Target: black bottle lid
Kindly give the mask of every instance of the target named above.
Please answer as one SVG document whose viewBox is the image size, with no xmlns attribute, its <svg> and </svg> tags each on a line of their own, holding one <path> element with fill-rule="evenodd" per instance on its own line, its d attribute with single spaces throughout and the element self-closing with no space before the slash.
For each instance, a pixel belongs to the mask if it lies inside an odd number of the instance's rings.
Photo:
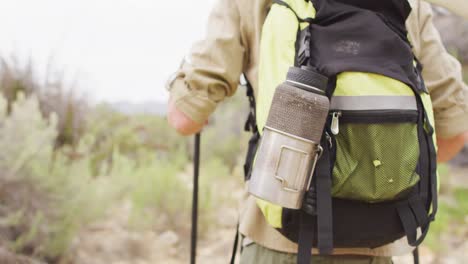
<svg viewBox="0 0 468 264">
<path fill-rule="evenodd" d="M 312 92 L 316 93 L 320 91 L 321 93 L 325 93 L 328 83 L 328 78 L 325 76 L 317 72 L 313 67 L 304 66 L 300 68 L 296 67 L 290 67 L 287 76 L 287 81 L 291 83 L 295 86 L 301 89 Z"/>
</svg>

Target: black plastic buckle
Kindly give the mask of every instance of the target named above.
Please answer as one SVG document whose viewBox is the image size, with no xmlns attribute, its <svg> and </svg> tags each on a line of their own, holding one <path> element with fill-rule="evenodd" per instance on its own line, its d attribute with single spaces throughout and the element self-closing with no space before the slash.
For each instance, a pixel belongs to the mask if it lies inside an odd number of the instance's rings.
<svg viewBox="0 0 468 264">
<path fill-rule="evenodd" d="M 309 59 L 311 54 L 310 49 L 310 44 L 311 34 L 308 28 L 300 32 L 299 48 L 298 52 L 297 59 L 298 66 L 302 66 L 306 65 Z"/>
<path fill-rule="evenodd" d="M 312 215 L 317 215 L 317 206 L 316 193 L 314 189 L 312 187 L 310 190 L 305 193 L 302 208 L 302 210 L 306 212 L 307 214 Z"/>
</svg>

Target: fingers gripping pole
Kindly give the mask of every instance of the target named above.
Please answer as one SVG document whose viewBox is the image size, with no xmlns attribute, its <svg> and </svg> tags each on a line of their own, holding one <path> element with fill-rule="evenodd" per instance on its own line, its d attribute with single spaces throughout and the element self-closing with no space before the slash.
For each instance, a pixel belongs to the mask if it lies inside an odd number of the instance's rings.
<svg viewBox="0 0 468 264">
<path fill-rule="evenodd" d="M 198 213 L 198 201 L 199 177 L 200 155 L 200 133 L 195 135 L 194 148 L 194 169 L 193 188 L 192 211 L 192 219 L 191 242 L 191 246 L 190 263 L 195 264 L 196 262 L 197 233 Z"/>
</svg>

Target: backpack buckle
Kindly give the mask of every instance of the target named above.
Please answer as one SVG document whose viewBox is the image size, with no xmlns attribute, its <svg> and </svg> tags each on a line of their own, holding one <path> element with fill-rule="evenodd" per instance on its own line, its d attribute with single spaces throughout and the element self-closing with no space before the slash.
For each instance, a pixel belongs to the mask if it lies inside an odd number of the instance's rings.
<svg viewBox="0 0 468 264">
<path fill-rule="evenodd" d="M 302 208 L 303 211 L 310 215 L 317 215 L 317 207 L 316 192 L 314 188 L 306 192 L 304 198 Z"/>
<path fill-rule="evenodd" d="M 298 66 L 302 66 L 307 64 L 307 63 L 310 58 L 311 53 L 310 50 L 310 43 L 311 35 L 310 31 L 307 29 L 300 32 L 299 48 L 298 52 L 297 59 Z"/>
<path fill-rule="evenodd" d="M 311 215 L 316 215 L 317 211 L 317 207 L 316 194 L 315 188 L 310 185 L 312 185 L 312 181 L 313 175 L 317 162 L 321 157 L 323 153 L 323 149 L 320 145 L 319 147 L 318 145 L 316 154 L 313 163 L 311 172 L 312 174 L 310 177 L 307 187 L 307 190 L 304 197 L 302 209 L 308 214 Z"/>
</svg>

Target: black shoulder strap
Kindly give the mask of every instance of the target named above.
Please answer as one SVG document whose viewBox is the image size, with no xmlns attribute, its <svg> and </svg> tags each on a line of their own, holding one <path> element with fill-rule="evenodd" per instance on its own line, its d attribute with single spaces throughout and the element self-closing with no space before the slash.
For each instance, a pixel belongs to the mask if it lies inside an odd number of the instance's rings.
<svg viewBox="0 0 468 264">
<path fill-rule="evenodd" d="M 427 92 L 422 77 L 422 65 L 417 60 L 417 82 L 418 86 L 414 88 L 420 114 L 418 128 L 418 132 L 423 148 L 428 149 L 428 155 L 421 156 L 422 164 L 422 168 L 429 168 L 420 174 L 426 178 L 423 185 L 420 180 L 420 197 L 410 199 L 406 202 L 397 207 L 397 211 L 401 220 L 405 233 L 406 233 L 409 245 L 416 247 L 413 255 L 415 264 L 419 264 L 419 253 L 417 247 L 422 243 L 428 232 L 431 222 L 435 220 L 435 216 L 438 210 L 437 171 L 437 159 L 435 145 L 433 138 L 434 130 L 423 103 L 420 92 Z M 419 226 L 421 229 L 421 233 L 419 237 L 417 235 L 417 230 Z M 432 208 L 432 211 L 429 215 L 428 213 Z"/>
<path fill-rule="evenodd" d="M 313 205 L 307 202 L 304 203 L 304 206 L 300 212 L 301 216 L 299 232 L 297 264 L 310 264 L 314 237 L 317 237 L 317 247 L 320 255 L 329 255 L 333 253 L 333 225 L 332 202 L 331 191 L 332 183 L 330 167 L 330 152 L 326 136 L 322 137 L 321 144 L 323 147 L 323 152 L 317 162 L 316 169 L 314 173 L 314 179 L 315 187 L 313 187 L 306 193 L 306 200 L 311 198 Z M 307 197 L 309 194 L 316 197 Z M 316 217 L 316 226 L 313 224 Z M 310 205 L 312 209 L 307 208 Z"/>
<path fill-rule="evenodd" d="M 246 75 L 247 74 L 243 74 L 242 77 L 244 79 L 245 83 L 240 83 L 246 87 L 246 96 L 248 97 L 249 103 L 249 113 L 248 117 L 244 126 L 245 131 L 254 133 L 258 132 L 258 130 L 256 120 L 256 102 L 253 88 L 251 84 Z"/>
<path fill-rule="evenodd" d="M 310 57 L 310 41 L 311 35 L 309 29 L 302 30 L 298 29 L 298 34 L 296 46 L 296 52 L 297 54 L 295 60 L 295 66 L 302 66 L 307 65 Z M 283 6 L 291 10 L 296 17 L 299 23 L 307 23 L 312 24 L 315 18 L 302 18 L 297 14 L 295 10 L 290 7 L 286 2 L 279 0 L 273 0 L 273 3 Z"/>
<path fill-rule="evenodd" d="M 253 88 L 246 75 L 243 73 L 243 78 L 246 82 L 243 84 L 246 88 L 246 94 L 248 98 L 249 102 L 249 113 L 244 128 L 245 131 L 252 132 L 253 134 L 249 142 L 248 148 L 244 165 L 244 175 L 246 181 L 250 179 L 253 161 L 255 156 L 260 138 L 260 134 L 258 128 L 256 120 L 256 104 L 254 92 Z"/>
<path fill-rule="evenodd" d="M 283 1 L 279 0 L 273 0 L 273 3 L 276 4 L 283 6 L 291 10 L 297 18 L 300 23 L 307 22 L 307 23 L 311 23 L 313 20 L 313 18 L 303 18 L 299 17 L 299 16 L 294 9 L 291 8 L 290 5 Z"/>
</svg>

